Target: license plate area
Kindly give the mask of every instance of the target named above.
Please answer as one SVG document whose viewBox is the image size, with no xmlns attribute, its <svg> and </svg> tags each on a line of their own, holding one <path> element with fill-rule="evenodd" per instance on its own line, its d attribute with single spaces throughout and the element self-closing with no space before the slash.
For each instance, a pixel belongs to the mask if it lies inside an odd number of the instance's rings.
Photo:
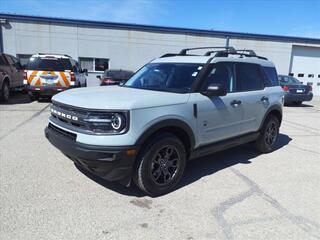
<svg viewBox="0 0 320 240">
<path fill-rule="evenodd" d="M 304 93 L 304 90 L 302 89 L 297 89 L 296 92 L 299 93 Z"/>
</svg>

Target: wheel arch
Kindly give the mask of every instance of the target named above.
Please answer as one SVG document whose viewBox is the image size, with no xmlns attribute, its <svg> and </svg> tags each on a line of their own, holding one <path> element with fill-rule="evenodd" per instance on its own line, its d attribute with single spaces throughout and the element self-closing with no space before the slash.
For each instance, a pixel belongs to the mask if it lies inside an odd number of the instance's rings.
<svg viewBox="0 0 320 240">
<path fill-rule="evenodd" d="M 2 88 L 2 86 L 6 81 L 9 85 L 9 89 L 10 87 L 10 77 L 7 75 L 6 74 L 3 78 L 1 86 Z"/>
<path fill-rule="evenodd" d="M 260 130 L 263 125 L 265 121 L 268 117 L 268 116 L 272 115 L 276 116 L 279 121 L 279 125 L 281 125 L 282 119 L 282 110 L 281 106 L 275 105 L 274 105 L 270 107 L 266 113 L 264 117 L 262 123 L 261 121 L 260 128 L 259 128 Z"/>
<path fill-rule="evenodd" d="M 175 135 L 181 140 L 185 147 L 188 155 L 191 153 L 194 148 L 195 144 L 195 137 L 193 132 L 191 128 L 188 124 L 181 120 L 175 119 L 170 119 L 166 120 L 163 120 L 157 123 L 156 123 L 150 127 L 145 131 L 143 133 L 138 139 L 136 142 L 136 145 L 143 145 L 147 140 L 151 138 L 155 135 L 161 132 L 166 132 L 171 133 Z"/>
</svg>

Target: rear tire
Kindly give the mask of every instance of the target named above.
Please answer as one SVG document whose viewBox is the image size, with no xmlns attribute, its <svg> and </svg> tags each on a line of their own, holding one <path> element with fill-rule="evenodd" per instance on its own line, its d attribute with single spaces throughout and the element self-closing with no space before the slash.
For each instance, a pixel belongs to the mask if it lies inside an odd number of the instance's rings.
<svg viewBox="0 0 320 240">
<path fill-rule="evenodd" d="M 10 94 L 10 87 L 8 81 L 5 80 L 2 85 L 1 88 L 0 95 L 1 101 L 6 102 L 9 100 Z"/>
<path fill-rule="evenodd" d="M 255 145 L 258 151 L 262 153 L 267 153 L 272 152 L 275 148 L 279 133 L 279 128 L 280 124 L 278 119 L 275 115 L 271 115 L 266 118 L 266 119 L 260 131 L 260 134 L 258 139 L 256 140 Z"/>
<path fill-rule="evenodd" d="M 30 92 L 28 93 L 31 100 L 34 101 L 38 101 L 40 97 L 40 95 L 41 94 L 37 93 Z"/>
<path fill-rule="evenodd" d="M 186 152 L 183 143 L 175 135 L 168 133 L 162 133 L 145 143 L 137 159 L 137 164 L 134 176 L 134 182 L 141 190 L 152 196 L 158 196 L 169 192 L 178 184 L 183 174 L 186 164 Z"/>
</svg>

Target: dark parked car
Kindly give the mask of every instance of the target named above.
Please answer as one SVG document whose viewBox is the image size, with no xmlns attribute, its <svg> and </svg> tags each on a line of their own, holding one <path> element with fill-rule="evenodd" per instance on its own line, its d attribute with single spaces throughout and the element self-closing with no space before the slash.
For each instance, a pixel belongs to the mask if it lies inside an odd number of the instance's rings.
<svg viewBox="0 0 320 240">
<path fill-rule="evenodd" d="M 105 71 L 102 76 L 98 75 L 97 78 L 100 79 L 100 86 L 111 85 L 119 85 L 121 81 L 126 81 L 132 77 L 134 73 L 133 71 L 125 70 L 117 70 L 111 69 Z"/>
<path fill-rule="evenodd" d="M 8 101 L 10 94 L 10 90 L 20 87 L 23 87 L 23 70 L 21 65 L 18 59 L 15 57 L 11 55 L 2 53 L 1 55 L 0 53 L 0 100 L 4 101 Z"/>
<path fill-rule="evenodd" d="M 299 105 L 304 101 L 311 101 L 313 97 L 312 88 L 312 86 L 306 85 L 305 85 L 295 78 L 291 76 L 289 76 L 279 75 L 278 77 L 280 86 L 282 87 L 285 93 L 285 104 L 292 104 Z"/>
</svg>

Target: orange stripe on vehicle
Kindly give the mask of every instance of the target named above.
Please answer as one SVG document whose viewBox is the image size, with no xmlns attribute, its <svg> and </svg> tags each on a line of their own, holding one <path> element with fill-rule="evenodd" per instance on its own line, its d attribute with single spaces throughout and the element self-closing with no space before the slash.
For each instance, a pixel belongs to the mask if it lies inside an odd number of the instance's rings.
<svg viewBox="0 0 320 240">
<path fill-rule="evenodd" d="M 70 84 L 67 78 L 66 77 L 64 72 L 60 72 L 60 74 L 66 86 L 69 87 L 70 85 Z"/>
<path fill-rule="evenodd" d="M 29 75 L 28 79 L 28 83 L 31 84 L 32 81 L 36 75 L 37 75 L 38 71 L 34 71 Z"/>
<path fill-rule="evenodd" d="M 39 78 L 35 84 L 35 86 L 40 86 L 41 84 L 41 82 Z"/>
</svg>

